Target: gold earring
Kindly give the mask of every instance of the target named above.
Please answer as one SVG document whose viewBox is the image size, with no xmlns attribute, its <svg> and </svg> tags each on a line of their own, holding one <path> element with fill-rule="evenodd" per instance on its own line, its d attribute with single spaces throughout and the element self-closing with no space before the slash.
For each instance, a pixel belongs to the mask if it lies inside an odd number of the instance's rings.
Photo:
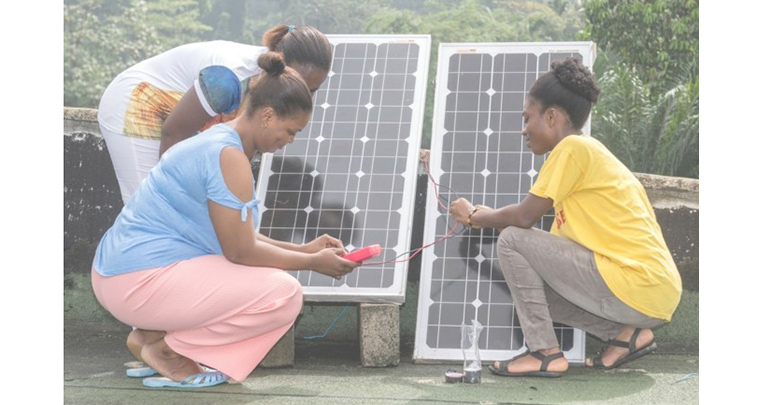
<svg viewBox="0 0 770 405">
<path fill-rule="evenodd" d="M 266 128 L 267 127 L 267 123 L 263 122 L 262 125 L 263 128 Z"/>
</svg>

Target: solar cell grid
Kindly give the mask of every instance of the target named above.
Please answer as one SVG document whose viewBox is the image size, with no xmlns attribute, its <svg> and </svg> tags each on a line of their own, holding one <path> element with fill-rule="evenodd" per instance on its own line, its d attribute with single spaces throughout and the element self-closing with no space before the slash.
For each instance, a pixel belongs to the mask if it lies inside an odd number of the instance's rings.
<svg viewBox="0 0 770 405">
<path fill-rule="evenodd" d="M 408 249 L 413 207 L 430 41 L 430 36 L 332 36 L 328 37 L 333 46 L 333 64 L 328 78 L 314 96 L 314 110 L 307 127 L 283 150 L 263 158 L 257 194 L 263 202 L 260 232 L 275 239 L 304 243 L 326 233 L 341 239 L 350 251 L 373 244 L 381 244 L 383 251 L 377 261 L 389 261 Z M 313 301 L 384 301 L 403 302 L 406 284 L 406 263 L 383 263 L 363 266 L 339 281 L 312 271 L 292 272 L 304 287 L 305 299 Z"/>
<path fill-rule="evenodd" d="M 535 156 L 526 147 L 521 134 L 524 103 L 528 91 L 539 75 L 548 71 L 552 60 L 576 56 L 590 62 L 594 59 L 590 43 L 544 44 L 440 44 L 430 170 L 437 181 L 473 203 L 496 207 L 520 202 L 527 195 L 546 156 Z M 489 229 L 465 231 L 442 244 L 426 249 L 423 254 L 415 352 L 415 359 L 462 360 L 460 349 L 460 326 L 476 319 L 484 325 L 479 342 L 482 359 L 495 361 L 524 351 L 524 340 L 507 286 L 496 259 L 496 231 Z M 449 223 L 435 196 L 429 193 L 426 211 L 425 244 L 446 233 L 455 224 Z M 562 325 L 555 325 L 563 349 L 569 361 L 582 361 L 584 333 Z M 548 230 L 554 218 L 549 213 L 535 226 Z M 445 189 L 439 189 L 444 201 L 457 198 Z"/>
</svg>

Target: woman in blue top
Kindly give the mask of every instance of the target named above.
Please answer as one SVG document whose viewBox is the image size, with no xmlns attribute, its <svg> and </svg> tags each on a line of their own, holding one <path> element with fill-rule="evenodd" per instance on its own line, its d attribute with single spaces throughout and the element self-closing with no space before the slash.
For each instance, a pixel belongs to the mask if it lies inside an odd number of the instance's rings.
<svg viewBox="0 0 770 405">
<path fill-rule="evenodd" d="M 121 212 L 98 246 L 92 270 L 92 284 L 97 300 L 117 319 L 136 328 L 129 335 L 127 344 L 133 354 L 163 376 L 145 378 L 144 385 L 151 386 L 202 387 L 221 383 L 230 378 L 243 381 L 292 325 L 302 306 L 302 288 L 295 278 L 283 270 L 309 269 L 339 279 L 360 264 L 343 259 L 344 249 L 341 241 L 325 235 L 302 246 L 273 240 L 254 231 L 259 217 L 250 160 L 257 153 L 274 152 L 292 141 L 308 122 L 312 107 L 311 93 L 300 74 L 286 65 L 281 54 L 267 51 L 257 59 L 262 72 L 250 85 L 243 110 L 234 119 L 214 126 L 201 134 L 178 143 L 169 148 Z"/>
</svg>

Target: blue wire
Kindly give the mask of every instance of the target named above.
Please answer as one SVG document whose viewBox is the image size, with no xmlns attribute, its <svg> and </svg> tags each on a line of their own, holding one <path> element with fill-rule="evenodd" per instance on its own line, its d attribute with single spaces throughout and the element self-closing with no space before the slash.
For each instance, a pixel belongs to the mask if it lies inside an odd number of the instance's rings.
<svg viewBox="0 0 770 405">
<path fill-rule="evenodd" d="M 699 373 L 691 373 L 679 378 L 674 382 L 676 383 L 689 379 L 689 378 L 699 376 Z"/>
<path fill-rule="evenodd" d="M 325 338 L 329 332 L 340 318 L 347 310 L 350 304 L 346 304 L 346 305 L 343 309 L 334 319 L 329 325 L 323 333 L 322 335 L 308 336 L 306 336 L 302 337 L 306 340 L 310 340 L 319 339 Z"/>
</svg>

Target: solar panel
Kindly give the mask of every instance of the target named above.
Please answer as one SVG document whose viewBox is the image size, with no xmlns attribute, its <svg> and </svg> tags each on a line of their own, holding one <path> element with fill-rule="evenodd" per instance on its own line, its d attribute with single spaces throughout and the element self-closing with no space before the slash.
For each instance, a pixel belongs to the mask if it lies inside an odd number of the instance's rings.
<svg viewBox="0 0 770 405">
<path fill-rule="evenodd" d="M 404 302 L 408 263 L 384 263 L 409 250 L 430 46 L 430 35 L 410 36 L 391 35 L 377 36 L 355 36 L 329 35 L 333 48 L 333 64 L 328 78 L 314 96 L 314 110 L 308 125 L 285 150 L 263 156 L 258 183 L 258 196 L 261 201 L 261 219 L 258 232 L 278 240 L 305 243 L 325 233 L 341 239 L 349 251 L 375 244 L 381 245 L 383 253 L 340 280 L 307 270 L 290 272 L 302 283 L 306 301 Z"/>
<path fill-rule="evenodd" d="M 571 56 L 578 57 L 590 68 L 594 58 L 593 43 L 500 43 L 496 44 L 440 44 L 430 164 L 430 171 L 438 183 L 449 187 L 454 193 L 441 187 L 439 194 L 445 203 L 461 196 L 476 204 L 499 207 L 522 201 L 533 184 L 545 160 L 545 156 L 535 156 L 526 146 L 521 133 L 525 97 L 537 78 L 550 70 L 551 61 Z M 478 346 L 483 360 L 500 360 L 523 352 L 526 347 L 509 291 L 496 258 L 497 231 L 489 229 L 468 230 L 423 251 L 414 360 L 462 360 L 460 326 L 476 319 L 484 326 Z M 454 223 L 440 206 L 434 193 L 428 192 L 423 243 L 430 243 L 449 232 Z M 555 323 L 558 338 L 568 361 L 584 361 L 584 332 Z M 554 216 L 550 212 L 535 226 L 549 231 Z"/>
</svg>

